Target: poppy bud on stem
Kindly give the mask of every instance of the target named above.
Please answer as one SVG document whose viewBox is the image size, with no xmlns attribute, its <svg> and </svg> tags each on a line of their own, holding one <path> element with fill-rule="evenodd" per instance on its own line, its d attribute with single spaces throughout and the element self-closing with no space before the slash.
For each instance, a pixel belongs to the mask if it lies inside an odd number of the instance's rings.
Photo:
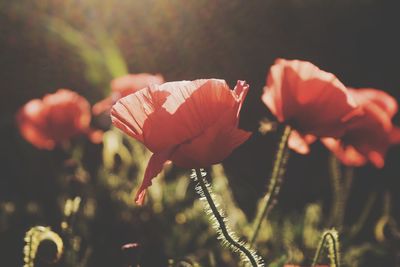
<svg viewBox="0 0 400 267">
<path fill-rule="evenodd" d="M 289 154 L 288 141 L 292 130 L 290 126 L 285 126 L 278 147 L 273 166 L 270 182 L 267 193 L 265 195 L 256 216 L 254 226 L 254 231 L 252 235 L 250 240 L 250 244 L 253 245 L 256 239 L 263 221 L 267 216 L 269 212 L 273 207 L 275 203 L 275 199 L 279 192 L 281 183 L 286 170 L 286 164 L 288 160 Z"/>
</svg>

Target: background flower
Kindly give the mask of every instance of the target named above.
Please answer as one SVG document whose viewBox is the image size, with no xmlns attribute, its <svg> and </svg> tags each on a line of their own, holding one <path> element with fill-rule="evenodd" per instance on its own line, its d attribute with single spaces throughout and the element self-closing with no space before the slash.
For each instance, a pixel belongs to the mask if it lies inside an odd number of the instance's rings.
<svg viewBox="0 0 400 267">
<path fill-rule="evenodd" d="M 17 122 L 22 136 L 28 141 L 38 148 L 51 150 L 58 144 L 68 141 L 73 137 L 80 134 L 87 134 L 95 139 L 92 141 L 99 141 L 99 133 L 90 129 L 90 121 L 91 117 L 90 110 L 90 106 L 86 99 L 74 92 L 67 89 L 60 89 L 52 94 L 45 95 L 42 99 L 34 99 L 30 101 L 21 108 L 17 115 Z"/>
<path fill-rule="evenodd" d="M 164 82 L 164 78 L 159 74 L 154 75 L 145 73 L 138 74 L 130 74 L 126 75 L 116 78 L 111 81 L 111 95 L 103 100 L 95 104 L 92 109 L 94 114 L 97 115 L 103 112 L 110 110 L 113 104 L 121 98 L 137 91 L 143 88 L 152 84 L 161 84 Z"/>
<path fill-rule="evenodd" d="M 308 144 L 313 138 L 304 139 L 303 136 L 309 134 L 319 137 L 340 137 L 350 125 L 355 117 L 360 115 L 361 111 L 344 85 L 332 74 L 321 70 L 310 62 L 294 60 L 277 59 L 267 75 L 267 80 L 262 99 L 265 104 L 277 118 L 279 122 L 285 123 L 291 125 L 297 132 L 292 133 L 289 143 L 291 148 L 301 153 L 308 153 Z"/>
</svg>

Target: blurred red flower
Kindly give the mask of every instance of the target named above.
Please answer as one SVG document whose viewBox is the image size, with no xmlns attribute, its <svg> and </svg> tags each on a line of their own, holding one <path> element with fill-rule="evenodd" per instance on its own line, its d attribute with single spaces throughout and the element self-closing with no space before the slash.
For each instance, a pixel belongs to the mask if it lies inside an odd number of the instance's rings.
<svg viewBox="0 0 400 267">
<path fill-rule="evenodd" d="M 44 149 L 51 150 L 58 144 L 68 141 L 73 137 L 80 134 L 86 134 L 90 137 L 92 141 L 97 143 L 101 141 L 101 132 L 91 130 L 89 125 L 91 119 L 90 106 L 86 99 L 74 92 L 67 89 L 59 89 L 56 93 L 44 95 L 43 99 L 35 99 L 31 100 L 22 107 L 17 114 L 16 119 L 22 136 L 36 147 L 40 149 Z"/>
<path fill-rule="evenodd" d="M 289 147 L 300 153 L 308 153 L 309 149 L 308 144 L 313 141 L 317 137 L 341 137 L 355 118 L 362 114 L 362 111 L 344 85 L 332 74 L 321 70 L 310 62 L 294 60 L 277 59 L 275 63 L 270 69 L 262 98 L 263 101 L 273 114 L 277 117 L 278 121 L 286 123 L 293 127 L 294 130 L 289 140 Z"/>
<path fill-rule="evenodd" d="M 397 113 L 398 107 L 396 100 L 391 96 L 384 92 L 379 90 L 367 88 L 368 89 L 350 89 L 350 93 L 356 101 L 364 110 L 364 114 L 359 120 L 348 129 L 344 136 L 339 139 L 329 138 L 323 138 L 322 141 L 328 149 L 330 149 L 343 164 L 350 166 L 360 166 L 370 162 L 378 168 L 383 168 L 385 155 L 390 145 L 400 143 L 400 129 L 392 124 L 392 118 Z"/>
<path fill-rule="evenodd" d="M 152 84 L 160 84 L 164 83 L 164 78 L 159 74 L 154 75 L 146 73 L 141 73 L 139 74 L 130 74 L 116 78 L 111 81 L 111 95 L 103 100 L 99 102 L 94 105 L 92 110 L 94 115 L 98 115 L 103 112 L 109 111 L 114 103 L 120 99 L 143 88 Z"/>
<path fill-rule="evenodd" d="M 160 85 L 151 85 L 121 99 L 112 107 L 111 114 L 113 124 L 127 134 L 140 141 L 154 153 L 149 161 L 142 184 L 135 199 L 138 204 L 143 204 L 146 188 L 151 185 L 151 181 L 162 169 L 164 163 L 170 160 L 179 166 L 189 168 L 205 167 L 220 162 L 232 152 L 231 151 L 248 139 L 251 133 L 238 129 L 239 113 L 249 87 L 244 81 L 238 81 L 235 89 L 231 90 L 224 80 L 210 79 L 203 80 L 171 82 Z"/>
</svg>

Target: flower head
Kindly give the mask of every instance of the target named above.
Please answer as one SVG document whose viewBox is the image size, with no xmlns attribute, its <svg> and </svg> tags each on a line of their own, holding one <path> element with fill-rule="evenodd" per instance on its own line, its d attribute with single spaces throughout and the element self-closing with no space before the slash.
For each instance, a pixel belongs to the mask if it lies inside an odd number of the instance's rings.
<svg viewBox="0 0 400 267">
<path fill-rule="evenodd" d="M 209 79 L 203 80 L 171 82 L 160 85 L 154 84 L 121 99 L 112 107 L 111 114 L 113 124 L 132 137 L 140 141 L 154 153 L 151 158 L 147 167 L 142 185 L 135 200 L 140 204 L 143 202 L 146 188 L 151 185 L 151 181 L 162 169 L 164 163 L 170 160 L 179 166 L 189 168 L 203 167 L 220 162 L 232 152 L 238 146 L 248 139 L 251 133 L 238 129 L 239 112 L 249 87 L 244 81 L 238 81 L 234 91 L 230 89 L 224 80 Z"/>
<path fill-rule="evenodd" d="M 130 74 L 116 78 L 111 81 L 111 95 L 103 100 L 97 103 L 93 107 L 93 114 L 97 115 L 103 112 L 110 110 L 113 104 L 121 98 L 137 91 L 149 85 L 154 84 L 162 84 L 164 81 L 163 77 L 160 74 L 154 75 L 146 73 L 141 73 L 139 74 Z"/>
<path fill-rule="evenodd" d="M 278 59 L 271 68 L 267 77 L 267 81 L 262 98 L 263 101 L 280 122 L 285 122 L 293 127 L 294 131 L 289 141 L 289 146 L 301 153 L 308 153 L 308 142 L 316 138 L 310 138 L 304 139 L 303 136 L 330 137 L 341 137 L 354 119 L 362 113 L 360 109 L 345 86 L 332 74 L 321 70 L 317 67 L 309 62 L 293 60 Z"/>
<path fill-rule="evenodd" d="M 383 167 L 385 155 L 388 149 L 391 145 L 400 143 L 400 129 L 392 125 L 392 118 L 397 112 L 398 108 L 396 100 L 385 92 L 379 90 L 367 88 L 368 89 L 350 89 L 350 93 L 356 101 L 364 110 L 364 115 L 360 118 L 352 125 L 341 139 L 325 138 L 321 140 L 329 150 L 330 149 L 345 165 L 354 166 L 360 166 L 370 162 L 375 166 L 379 168 Z"/>
<path fill-rule="evenodd" d="M 90 110 L 90 106 L 86 99 L 74 92 L 67 89 L 60 89 L 52 94 L 45 95 L 42 99 L 33 99 L 24 105 L 17 114 L 17 122 L 21 133 L 24 138 L 38 148 L 43 149 L 51 150 L 58 144 L 68 141 L 73 137 L 80 134 L 87 134 L 91 137 L 98 137 L 98 131 L 92 131 L 89 126 L 91 118 Z"/>
</svg>

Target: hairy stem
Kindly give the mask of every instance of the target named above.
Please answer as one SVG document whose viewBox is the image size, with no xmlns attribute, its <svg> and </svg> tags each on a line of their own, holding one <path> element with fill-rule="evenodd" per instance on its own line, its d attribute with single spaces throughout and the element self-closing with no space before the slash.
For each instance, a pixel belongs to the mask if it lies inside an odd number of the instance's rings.
<svg viewBox="0 0 400 267">
<path fill-rule="evenodd" d="M 201 197 L 206 199 L 213 216 L 217 223 L 217 230 L 221 236 L 227 242 L 229 247 L 234 251 L 238 251 L 247 258 L 248 262 L 254 267 L 263 266 L 260 262 L 260 258 L 252 251 L 242 242 L 238 241 L 231 231 L 225 223 L 225 219 L 221 213 L 218 209 L 209 190 L 210 186 L 205 179 L 206 173 L 203 178 L 202 170 L 198 169 L 195 169 L 195 173 L 200 190 L 197 190 Z"/>
<path fill-rule="evenodd" d="M 63 253 L 64 247 L 63 242 L 60 236 L 56 233 L 51 230 L 50 227 L 36 226 L 29 229 L 24 238 L 25 244 L 23 251 L 24 257 L 24 267 L 33 267 L 36 259 L 38 250 L 40 245 L 43 241 L 49 241 L 53 242 L 56 247 L 55 253 L 50 260 L 54 263 L 59 261 Z"/>
<path fill-rule="evenodd" d="M 262 223 L 275 203 L 276 196 L 278 195 L 284 174 L 285 174 L 286 166 L 289 157 L 289 153 L 288 142 L 291 131 L 290 126 L 285 126 L 278 147 L 273 166 L 269 187 L 267 192 L 263 199 L 255 220 L 253 233 L 250 240 L 250 244 L 253 245 L 256 240 L 258 234 L 261 227 Z"/>
<path fill-rule="evenodd" d="M 335 267 L 339 267 L 340 265 L 339 243 L 338 234 L 336 230 L 332 229 L 332 230 L 325 231 L 322 235 L 322 236 L 321 240 L 319 244 L 315 255 L 311 266 L 313 267 L 317 265 L 322 252 L 325 247 L 326 243 L 327 243 L 328 250 L 330 261 L 330 266 Z"/>
</svg>

